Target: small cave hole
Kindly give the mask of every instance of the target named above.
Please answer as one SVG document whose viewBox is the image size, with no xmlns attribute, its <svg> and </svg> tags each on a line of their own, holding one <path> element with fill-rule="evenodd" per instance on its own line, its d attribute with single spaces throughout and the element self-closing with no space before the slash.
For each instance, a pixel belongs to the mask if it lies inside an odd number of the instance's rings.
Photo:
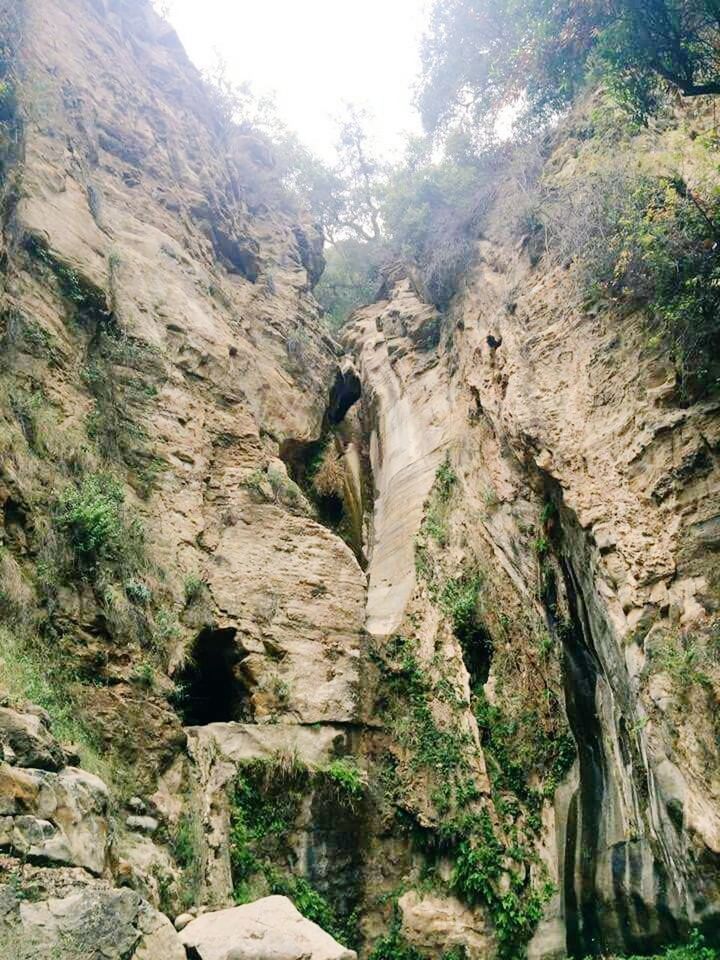
<svg viewBox="0 0 720 960">
<path fill-rule="evenodd" d="M 462 649 L 464 663 L 469 675 L 471 687 L 482 686 L 488 681 L 493 655 L 493 644 L 492 637 L 483 624 L 474 623 L 456 633 Z"/>
<path fill-rule="evenodd" d="M 8 498 L 4 503 L 2 509 L 2 526 L 6 541 L 20 547 L 24 547 L 26 539 L 26 531 L 28 524 L 28 518 L 26 513 L 22 506 L 11 498 Z"/>
<path fill-rule="evenodd" d="M 285 439 L 280 445 L 279 455 L 287 467 L 288 474 L 315 506 L 317 519 L 348 543 L 363 568 L 367 565 L 363 549 L 363 493 L 360 489 L 370 468 L 363 457 L 359 477 L 348 471 L 345 457 L 348 447 L 353 440 L 353 428 L 343 424 L 348 411 L 361 399 L 361 382 L 354 369 L 349 366 L 337 370 L 328 398 L 328 402 L 319 437 L 314 440 Z"/>
<path fill-rule="evenodd" d="M 186 726 L 199 726 L 217 722 L 241 721 L 248 718 L 248 708 L 247 691 L 239 675 L 238 667 L 241 655 L 235 641 L 236 633 L 235 628 L 217 629 L 206 628 L 198 636 L 193 646 L 191 657 L 178 678 L 178 688 L 182 691 L 177 706 Z"/>
<path fill-rule="evenodd" d="M 361 382 L 356 372 L 352 369 L 337 371 L 334 383 L 331 389 L 326 416 L 329 424 L 334 426 L 341 423 L 350 409 L 361 397 Z"/>
</svg>

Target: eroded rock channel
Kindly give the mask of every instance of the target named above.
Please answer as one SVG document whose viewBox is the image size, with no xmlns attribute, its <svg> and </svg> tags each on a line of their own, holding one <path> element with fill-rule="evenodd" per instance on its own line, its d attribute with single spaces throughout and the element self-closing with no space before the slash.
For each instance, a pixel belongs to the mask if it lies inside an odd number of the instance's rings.
<svg viewBox="0 0 720 960">
<path fill-rule="evenodd" d="M 533 236 L 510 235 L 501 190 L 488 204 L 487 223 L 440 310 L 413 265 L 393 264 L 375 302 L 355 312 L 335 342 L 312 292 L 323 270 L 323 239 L 311 219 L 286 201 L 266 143 L 244 130 L 227 130 L 173 31 L 143 0 L 66 0 L 49 11 L 45 0 L 0 1 L 10 41 L 3 41 L 0 80 L 0 420 L 0 959 L 226 960 L 237 955 L 383 960 L 516 960 L 654 953 L 699 931 L 714 945 L 720 929 L 719 633 L 720 421 L 717 402 L 681 395 L 673 367 L 631 310 L 579 302 L 570 264 L 554 262 Z M 559 191 L 584 147 L 571 125 L 548 144 L 544 177 Z M 664 150 L 691 136 L 677 117 L 656 133 Z"/>
</svg>

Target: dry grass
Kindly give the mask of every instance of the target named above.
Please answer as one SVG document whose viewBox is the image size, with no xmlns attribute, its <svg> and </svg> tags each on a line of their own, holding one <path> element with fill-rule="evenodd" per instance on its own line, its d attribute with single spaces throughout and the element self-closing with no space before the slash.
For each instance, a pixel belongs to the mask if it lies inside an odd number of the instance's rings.
<svg viewBox="0 0 720 960">
<path fill-rule="evenodd" d="M 313 485 L 317 493 L 321 496 L 333 496 L 344 497 L 345 471 L 342 456 L 338 453 L 335 443 L 331 441 L 326 446 L 319 466 L 313 480 Z"/>
</svg>

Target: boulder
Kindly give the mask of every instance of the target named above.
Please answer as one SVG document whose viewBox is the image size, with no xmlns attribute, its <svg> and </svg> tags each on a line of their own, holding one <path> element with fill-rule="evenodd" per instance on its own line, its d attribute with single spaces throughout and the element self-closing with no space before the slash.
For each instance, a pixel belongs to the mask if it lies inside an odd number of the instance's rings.
<svg viewBox="0 0 720 960">
<path fill-rule="evenodd" d="M 13 956 L 13 960 L 39 960 L 46 957 L 61 957 L 65 960 L 124 960 L 131 957 L 135 960 L 186 960 L 186 954 L 169 920 L 153 908 L 134 891 L 94 888 L 60 899 L 53 899 L 32 903 L 21 902 L 15 921 L 0 926 L 0 956 Z M 12 949 L 12 955 L 1 951 Z"/>
<path fill-rule="evenodd" d="M 418 949 L 420 953 L 438 956 L 457 947 L 463 947 L 469 960 L 487 957 L 494 953 L 493 936 L 486 920 L 454 897 L 444 897 L 430 893 L 422 894 L 410 890 L 400 898 L 398 903 L 402 918 L 402 933 L 410 945 Z"/>
<path fill-rule="evenodd" d="M 108 789 L 101 779 L 85 771 L 68 767 L 57 773 L 33 769 L 21 769 L 0 763 L 0 846 L 9 846 L 31 859 L 47 860 L 71 866 L 83 867 L 96 874 L 101 874 L 105 868 L 108 843 Z"/>
<path fill-rule="evenodd" d="M 52 771 L 60 770 L 65 764 L 65 753 L 47 728 L 41 716 L 30 713 L 21 713 L 5 707 L 0 707 L 0 743 L 4 757 L 20 767 L 32 767 Z"/>
<path fill-rule="evenodd" d="M 343 947 L 317 925 L 303 917 L 287 897 L 271 896 L 250 904 L 205 914 L 192 921 L 180 932 L 180 938 L 190 953 L 202 960 L 316 960 L 356 960 L 356 953 Z"/>
</svg>

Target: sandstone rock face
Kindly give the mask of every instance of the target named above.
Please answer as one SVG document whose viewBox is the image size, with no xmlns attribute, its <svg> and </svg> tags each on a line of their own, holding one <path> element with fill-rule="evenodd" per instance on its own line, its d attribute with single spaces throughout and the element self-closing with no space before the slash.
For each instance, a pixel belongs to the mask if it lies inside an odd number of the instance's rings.
<svg viewBox="0 0 720 960">
<path fill-rule="evenodd" d="M 392 302 L 382 302 L 363 311 L 348 335 L 348 346 L 356 351 L 363 374 L 365 402 L 372 421 L 370 451 L 376 495 L 370 553 L 367 628 L 371 634 L 388 635 L 398 627 L 415 584 L 414 542 L 422 517 L 422 508 L 451 435 L 451 425 L 446 416 L 447 372 L 438 362 L 435 345 L 439 319 L 434 309 L 420 302 L 406 279 L 395 285 Z"/>
<path fill-rule="evenodd" d="M 485 956 L 492 948 L 492 938 L 488 933 L 482 919 L 459 901 L 430 895 L 422 896 L 412 890 L 400 897 L 399 904 L 403 919 L 403 931 L 408 941 L 424 953 L 434 954 L 462 947 L 473 956 Z"/>
<path fill-rule="evenodd" d="M 0 956 L 21 960 L 61 957 L 65 960 L 160 960 L 185 960 L 185 952 L 170 922 L 132 890 L 112 890 L 107 878 L 109 863 L 109 793 L 104 781 L 86 771 L 66 766 L 50 771 L 3 763 L 0 767 L 0 847 L 9 853 L 0 860 Z M 12 733 L 17 762 L 27 763 L 34 757 L 59 763 L 64 753 L 52 734 L 43 711 L 31 704 L 23 704 L 21 709 L 3 709 L 4 729 Z M 42 733 L 34 723 L 42 719 Z"/>
<path fill-rule="evenodd" d="M 673 370 L 645 335 L 640 317 L 578 304 L 570 271 L 534 254 L 507 231 L 501 201 L 477 244 L 476 260 L 444 314 L 424 302 L 410 270 L 392 273 L 378 302 L 356 313 L 342 352 L 325 329 L 311 290 L 322 270 L 322 237 L 278 181 L 266 142 L 228 128 L 171 31 L 144 0 L 68 0 L 49 9 L 46 0 L 0 1 L 0 21 L 17 12 L 18 114 L 2 151 L 0 283 L 0 658 L 13 685 L 45 690 L 47 705 L 97 751 L 117 783 L 79 769 L 80 749 L 56 742 L 46 711 L 23 702 L 27 688 L 0 699 L 0 945 L 17 960 L 77 948 L 82 959 L 182 960 L 186 947 L 200 959 L 354 957 L 270 891 L 305 880 L 347 919 L 360 906 L 363 948 L 414 949 L 433 960 L 458 946 L 473 960 L 527 949 L 532 960 L 597 952 L 652 952 L 698 925 L 718 927 L 720 839 L 717 652 L 720 420 L 715 402 L 679 403 Z M 89 559 L 73 545 L 62 509 L 91 477 L 103 493 L 122 491 L 114 556 Z M 328 439 L 351 529 L 347 544 L 319 519 L 305 470 Z M 277 832 L 276 846 L 243 892 L 260 902 L 226 910 L 247 878 L 253 815 Z M 237 792 L 254 761 L 266 776 L 245 808 Z M 551 179 L 581 145 L 560 143 L 546 165 Z M 685 134 L 678 127 L 659 146 L 675 150 Z M 147 900 L 174 915 L 183 940 Z M 298 769 L 305 794 L 291 797 Z"/>
<path fill-rule="evenodd" d="M 1 270 L 0 471 L 0 630 L 10 617 L 18 622 L 18 648 L 54 689 L 55 698 L 114 771 L 113 794 L 138 795 L 109 827 L 107 793 L 90 775 L 74 769 L 39 717 L 0 710 L 2 847 L 36 862 L 114 878 L 178 913 L 192 903 L 231 904 L 229 796 L 239 764 L 296 748 L 305 763 L 328 762 L 338 743 L 346 750 L 359 715 L 360 649 L 364 629 L 366 579 L 352 549 L 323 523 L 281 459 L 287 449 L 319 442 L 331 404 L 337 421 L 337 384 L 349 376 L 311 292 L 322 270 L 322 236 L 280 181 L 267 143 L 227 125 L 173 33 L 144 0 L 72 0 L 51 13 L 43 0 L 0 1 L 16 42 L 19 111 L 3 187 Z M 87 476 L 115 479 L 124 496 L 124 539 L 142 528 L 141 560 L 130 571 L 118 561 L 83 566 L 53 519 L 64 491 L 78 491 Z M 22 415 L 25 398 L 38 395 L 31 422 Z M 184 868 L 176 859 L 176 835 L 184 837 Z M 118 835 L 110 858 L 107 841 L 112 828 Z"/>
<path fill-rule="evenodd" d="M 344 948 L 315 924 L 303 918 L 290 901 L 286 897 L 273 896 L 242 906 L 201 916 L 183 929 L 180 936 L 186 947 L 192 949 L 201 960 L 251 960 L 260 956 L 268 960 L 355 960 L 357 954 Z"/>
<path fill-rule="evenodd" d="M 219 629 L 234 630 L 238 663 L 247 691 L 246 715 L 260 718 L 282 714 L 307 722 L 346 720 L 352 716 L 358 630 L 361 623 L 364 579 L 350 551 L 305 512 L 277 457 L 279 441 L 315 439 L 318 435 L 336 363 L 335 347 L 322 329 L 309 289 L 308 252 L 318 247 L 312 230 L 280 214 L 256 208 L 276 187 L 251 137 L 224 142 L 205 92 L 174 37 L 146 5 L 98 4 L 76 0 L 59 10 L 51 32 L 44 28 L 44 5 L 30 0 L 24 6 L 28 38 L 24 67 L 42 83 L 51 75 L 45 108 L 53 124 L 26 123 L 23 174 L 28 189 L 18 206 L 13 229 L 20 243 L 36 237 L 46 258 L 90 282 L 112 308 L 113 321 L 157 369 L 153 403 L 132 411 L 147 439 L 138 456 L 163 465 L 152 497 L 136 507 L 144 516 L 156 561 L 173 574 L 180 594 L 184 576 L 201 573 L 211 601 L 210 615 Z M 56 340 L 59 354 L 68 359 L 86 349 L 52 304 L 40 305 L 41 288 L 20 262 L 13 281 L 14 310 L 28 309 Z M 49 375 L 44 378 L 62 417 L 81 418 L 92 410 L 81 384 Z M 123 76 L 124 86 L 97 84 L 96 67 L 112 48 L 114 75 Z M 83 58 L 73 57 L 78 23 L 86 23 Z"/>
<path fill-rule="evenodd" d="M 205 829 L 205 898 L 213 907 L 232 903 L 233 887 L 231 865 L 232 806 L 230 800 L 233 783 L 243 765 L 255 759 L 271 763 L 279 757 L 317 769 L 327 766 L 339 754 L 353 753 L 358 747 L 358 736 L 340 724 L 308 726 L 278 723 L 270 725 L 242 724 L 213 724 L 189 730 L 189 750 L 202 791 L 200 802 Z M 313 798 L 311 794 L 306 799 L 304 812 L 293 831 L 294 848 L 284 850 L 284 859 L 310 863 L 315 871 L 333 875 L 332 857 L 324 850 L 327 825 L 320 829 L 311 812 Z M 334 830 L 354 832 L 357 828 L 356 820 L 344 809 L 337 809 Z M 348 844 L 356 845 L 357 838 L 349 835 Z"/>
<path fill-rule="evenodd" d="M 620 318 L 612 311 L 583 313 L 566 270 L 531 261 L 524 247 L 509 244 L 499 211 L 477 248 L 477 262 L 443 319 L 439 345 L 429 355 L 415 328 L 424 329 L 432 312 L 406 276 L 395 276 L 379 303 L 358 312 L 345 340 L 360 364 L 378 493 L 372 536 L 368 630 L 379 637 L 394 631 L 414 638 L 420 661 L 432 672 L 446 656 L 463 656 L 469 673 L 478 668 L 443 638 L 454 595 L 444 590 L 450 578 L 481 576 L 480 601 L 486 629 L 493 635 L 495 660 L 483 685 L 486 698 L 502 705 L 503 685 L 524 668 L 506 669 L 508 643 L 529 651 L 534 641 L 511 611 L 516 600 L 557 638 L 565 686 L 555 684 L 579 755 L 566 789 L 557 791 L 550 832 L 536 842 L 561 894 L 548 900 L 531 952 L 535 957 L 582 951 L 596 940 L 617 951 L 649 949 L 715 913 L 713 871 L 720 807 L 715 765 L 716 664 L 703 653 L 706 636 L 717 630 L 717 563 L 710 544 L 719 507 L 718 410 L 716 402 L 679 403 L 667 360 L 645 347 L 641 317 Z M 694 647 L 708 670 L 706 681 L 686 690 L 657 664 L 679 645 Z M 447 509 L 430 490 L 445 450 L 457 476 Z M 410 932 L 429 924 L 413 901 L 401 905 Z M 437 558 L 428 568 L 427 543 L 440 541 Z"/>
<path fill-rule="evenodd" d="M 12 955 L 17 960 L 56 956 L 71 960 L 164 960 L 185 960 L 186 954 L 170 922 L 141 899 L 133 890 L 94 890 L 61 899 L 19 904 L 19 924 L 11 924 L 0 928 L 0 946 L 4 942 L 15 951 Z"/>
<path fill-rule="evenodd" d="M 67 767 L 58 773 L 9 767 L 4 763 L 0 768 L 0 805 L 2 809 L 0 832 L 0 845 L 17 851 L 30 859 L 45 859 L 71 866 L 83 867 L 96 874 L 102 874 L 106 866 L 108 841 L 108 788 L 99 778 L 85 771 Z"/>
<path fill-rule="evenodd" d="M 46 720 L 42 716 L 24 713 L 6 708 L 0 708 L 0 740 L 6 759 L 11 763 L 24 767 L 32 767 L 54 771 L 65 765 L 65 754 L 47 729 Z"/>
</svg>

